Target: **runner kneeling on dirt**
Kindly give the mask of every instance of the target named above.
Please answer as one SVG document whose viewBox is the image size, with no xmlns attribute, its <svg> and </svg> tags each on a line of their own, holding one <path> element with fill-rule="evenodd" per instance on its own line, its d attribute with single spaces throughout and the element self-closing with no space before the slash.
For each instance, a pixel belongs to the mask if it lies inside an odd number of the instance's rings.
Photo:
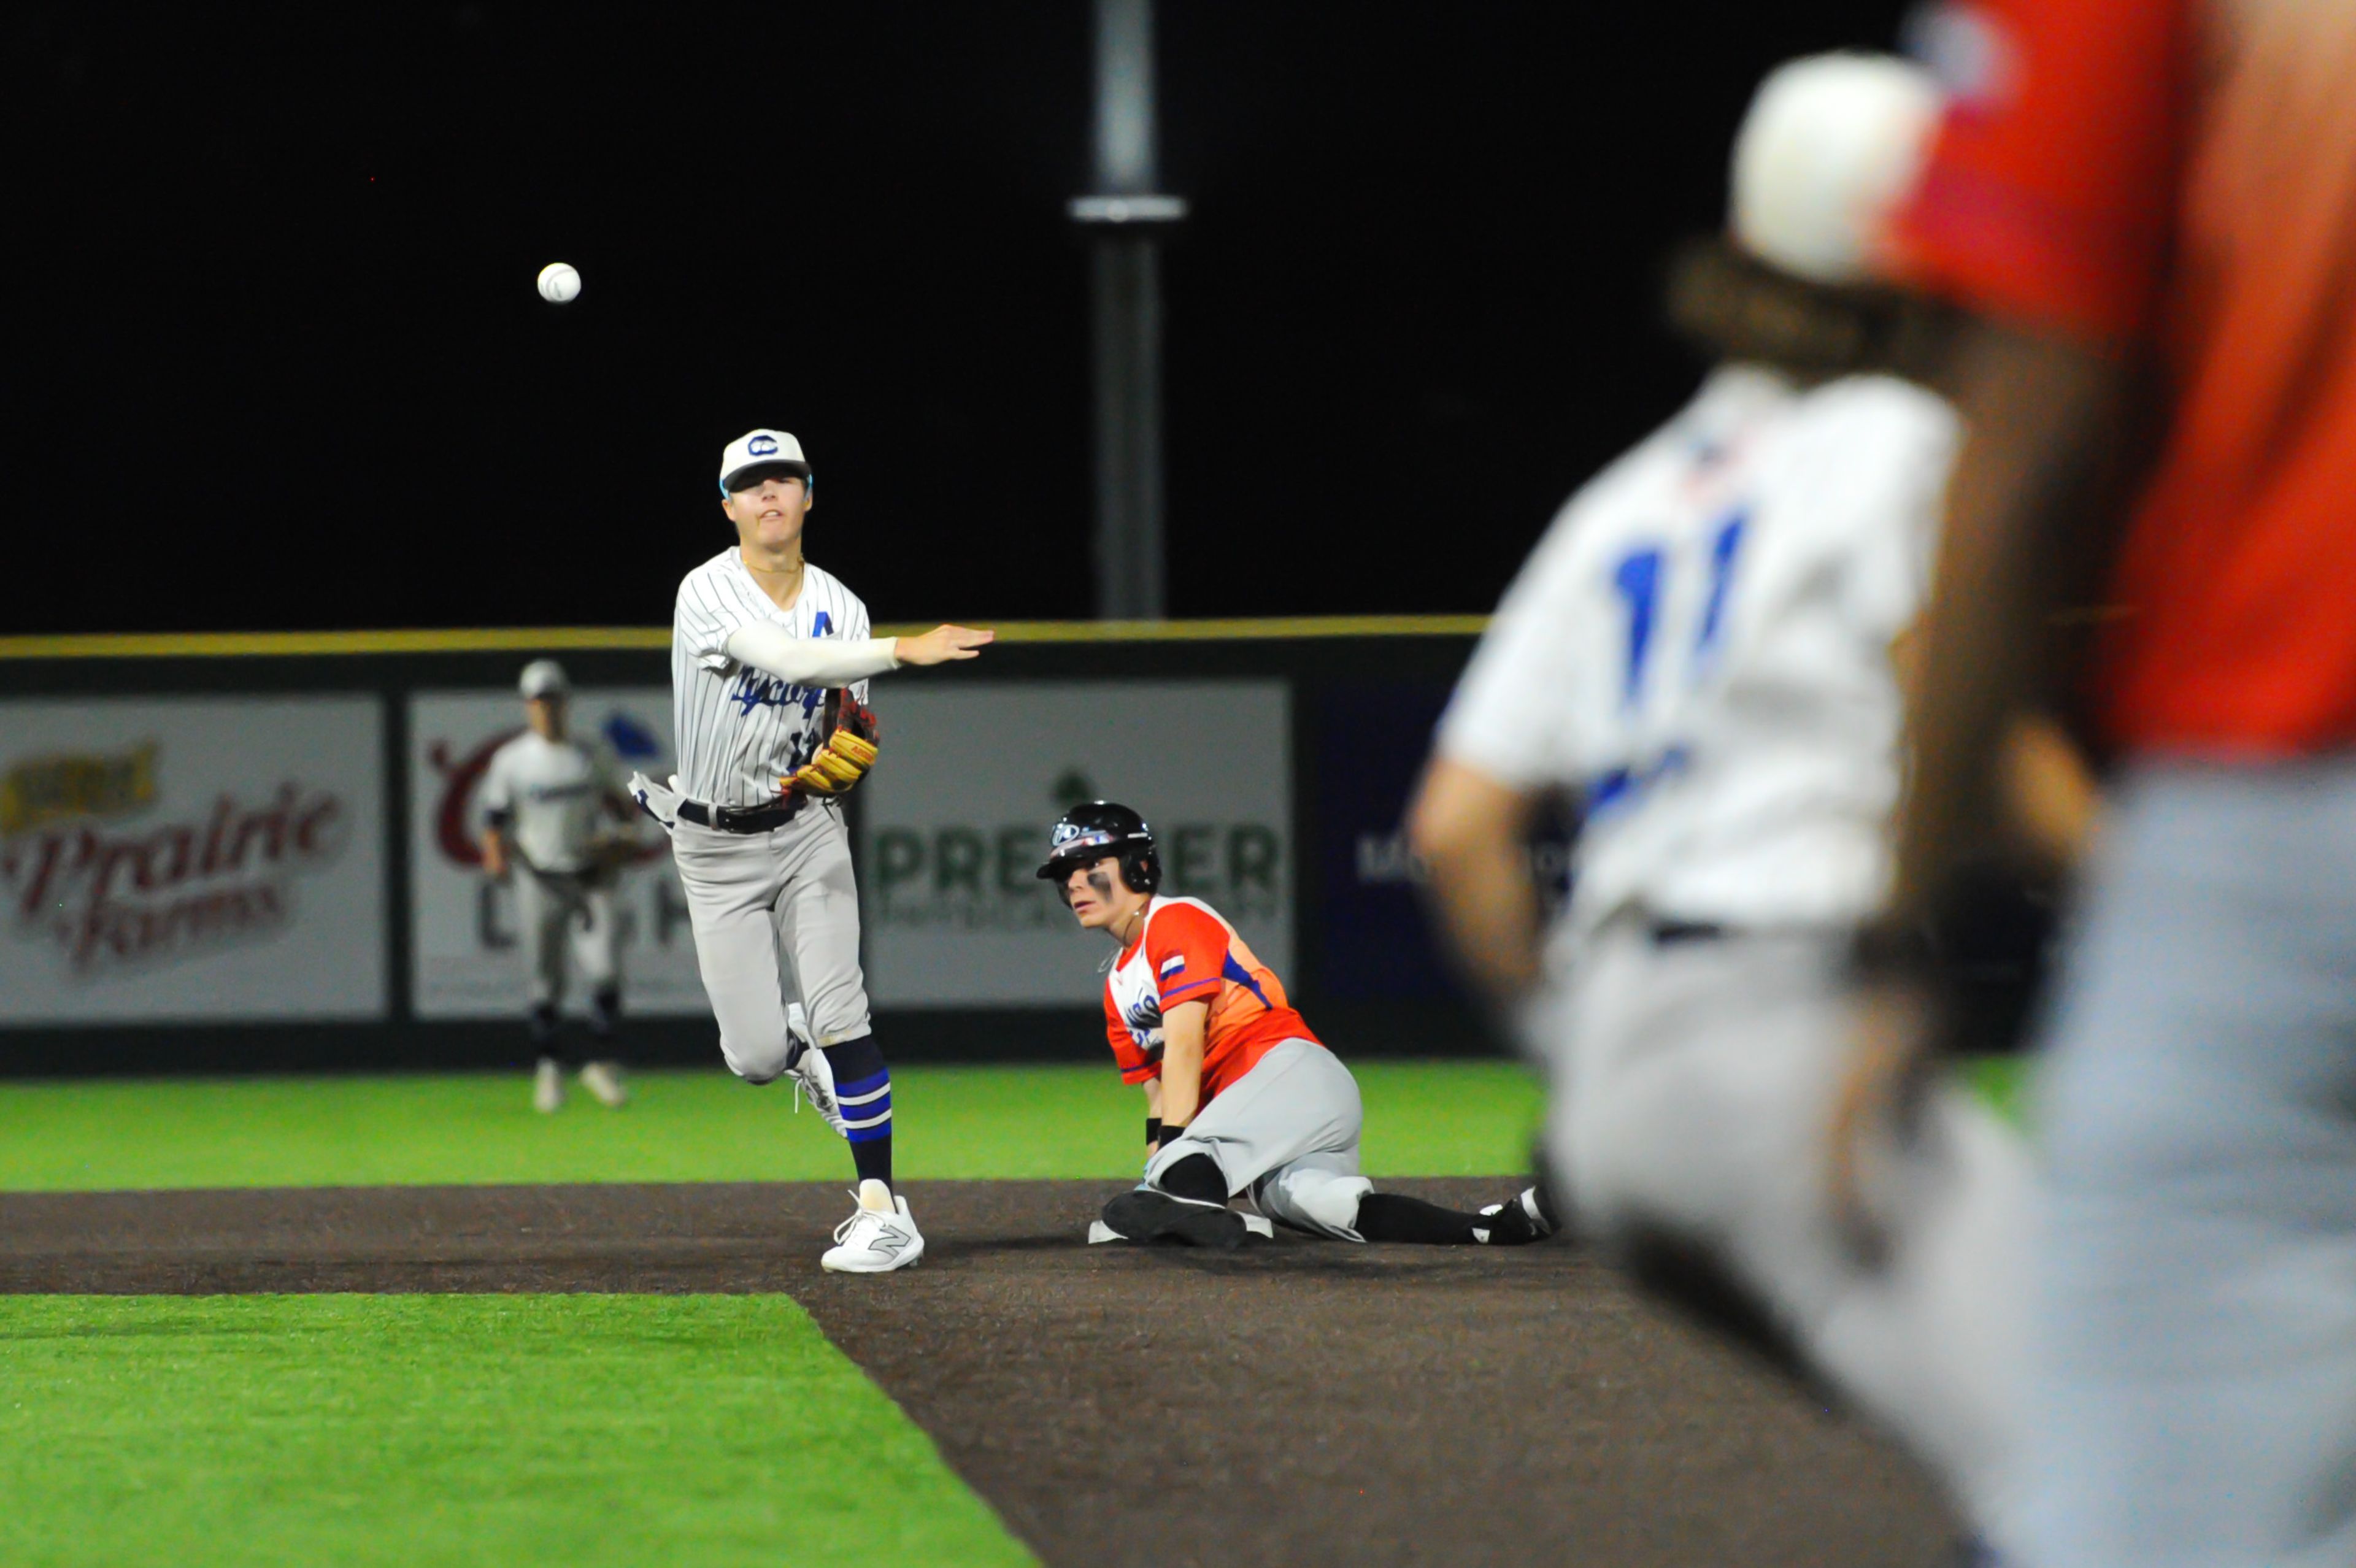
<svg viewBox="0 0 2356 1568">
<path fill-rule="evenodd" d="M 1514 1245 L 1542 1239 L 1555 1229 L 1534 1188 L 1472 1214 L 1374 1189 L 1360 1171 L 1361 1097 L 1354 1077 L 1289 1004 L 1281 984 L 1214 908 L 1195 899 L 1156 895 L 1161 871 L 1150 827 L 1129 806 L 1098 801 L 1072 808 L 1055 826 L 1041 878 L 1055 884 L 1081 927 L 1105 931 L 1121 947 L 1105 982 L 1104 1003 L 1109 1041 L 1125 1081 L 1143 1086 L 1149 1157 L 1141 1184 L 1106 1205 L 1102 1227 L 1115 1239 L 1236 1249 L 1251 1232 L 1244 1215 L 1227 1207 L 1230 1198 L 1248 1192 L 1263 1216 L 1293 1230 L 1354 1242 Z"/>
</svg>

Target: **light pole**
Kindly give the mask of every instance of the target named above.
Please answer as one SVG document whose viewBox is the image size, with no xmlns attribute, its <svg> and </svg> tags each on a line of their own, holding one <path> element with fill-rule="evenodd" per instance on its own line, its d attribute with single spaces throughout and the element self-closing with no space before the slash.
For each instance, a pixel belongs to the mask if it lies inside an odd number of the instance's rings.
<svg viewBox="0 0 2356 1568">
<path fill-rule="evenodd" d="M 1151 0 L 1094 0 L 1095 107 L 1092 140 L 1095 191 L 1070 202 L 1070 218 L 1092 230 L 1090 257 L 1096 503 L 1096 613 L 1106 619 L 1158 619 L 1166 616 L 1159 255 L 1162 234 L 1185 213 L 1183 199 L 1158 192 Z"/>
</svg>

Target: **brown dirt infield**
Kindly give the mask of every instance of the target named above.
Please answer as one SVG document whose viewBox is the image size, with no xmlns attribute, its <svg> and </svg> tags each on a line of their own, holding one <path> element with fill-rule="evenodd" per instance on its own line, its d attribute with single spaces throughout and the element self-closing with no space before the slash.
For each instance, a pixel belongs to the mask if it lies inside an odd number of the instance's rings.
<svg viewBox="0 0 2356 1568">
<path fill-rule="evenodd" d="M 701 1291 L 789 1293 L 932 1435 L 953 1466 L 1051 1565 L 1284 1564 L 1860 1565 L 1931 1568 L 1953 1530 L 1922 1477 L 1885 1444 L 1627 1291 L 1608 1271 L 1567 1244 L 1505 1250 L 1344 1245 L 1287 1236 L 1229 1258 L 1082 1242 L 1111 1183 L 928 1183 L 909 1191 L 929 1248 L 920 1267 L 880 1279 L 825 1275 L 816 1257 L 849 1200 L 827 1185 L 563 1186 L 0 1195 L 0 1292 Z M 1463 1205 L 1502 1198 L 1498 1183 L 1395 1183 L 1399 1189 Z"/>
</svg>

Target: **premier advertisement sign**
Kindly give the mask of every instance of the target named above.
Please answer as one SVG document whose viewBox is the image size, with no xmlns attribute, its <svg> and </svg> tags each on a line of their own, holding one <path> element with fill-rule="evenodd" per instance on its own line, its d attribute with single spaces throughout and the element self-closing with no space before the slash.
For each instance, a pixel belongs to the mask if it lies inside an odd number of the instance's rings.
<svg viewBox="0 0 2356 1568">
<path fill-rule="evenodd" d="M 1088 1005 L 1097 999 L 1108 939 L 1078 930 L 1049 885 L 1034 878 L 1054 821 L 1071 803 L 1106 797 L 1137 807 L 1156 831 L 1164 870 L 1163 891 L 1201 897 L 1221 911 L 1280 976 L 1291 978 L 1294 867 L 1290 813 L 1291 777 L 1289 689 L 1277 681 L 965 683 L 929 690 L 908 681 L 877 693 L 884 754 L 861 792 L 860 871 L 868 975 L 877 1006 L 919 1008 Z"/>
<path fill-rule="evenodd" d="M 19 700 L 0 708 L 0 1022 L 27 1024 L 226 1019 L 361 1019 L 386 1016 L 381 720 L 374 698 L 221 698 Z"/>
</svg>

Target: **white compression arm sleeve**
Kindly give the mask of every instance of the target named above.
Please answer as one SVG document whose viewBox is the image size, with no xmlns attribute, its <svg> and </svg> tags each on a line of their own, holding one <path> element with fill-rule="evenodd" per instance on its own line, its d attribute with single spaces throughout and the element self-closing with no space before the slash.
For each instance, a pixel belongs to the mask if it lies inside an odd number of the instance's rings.
<svg viewBox="0 0 2356 1568">
<path fill-rule="evenodd" d="M 792 684 L 838 688 L 899 667 L 894 638 L 848 640 L 796 637 L 772 623 L 743 625 L 730 634 L 724 646 L 731 656 Z"/>
</svg>

